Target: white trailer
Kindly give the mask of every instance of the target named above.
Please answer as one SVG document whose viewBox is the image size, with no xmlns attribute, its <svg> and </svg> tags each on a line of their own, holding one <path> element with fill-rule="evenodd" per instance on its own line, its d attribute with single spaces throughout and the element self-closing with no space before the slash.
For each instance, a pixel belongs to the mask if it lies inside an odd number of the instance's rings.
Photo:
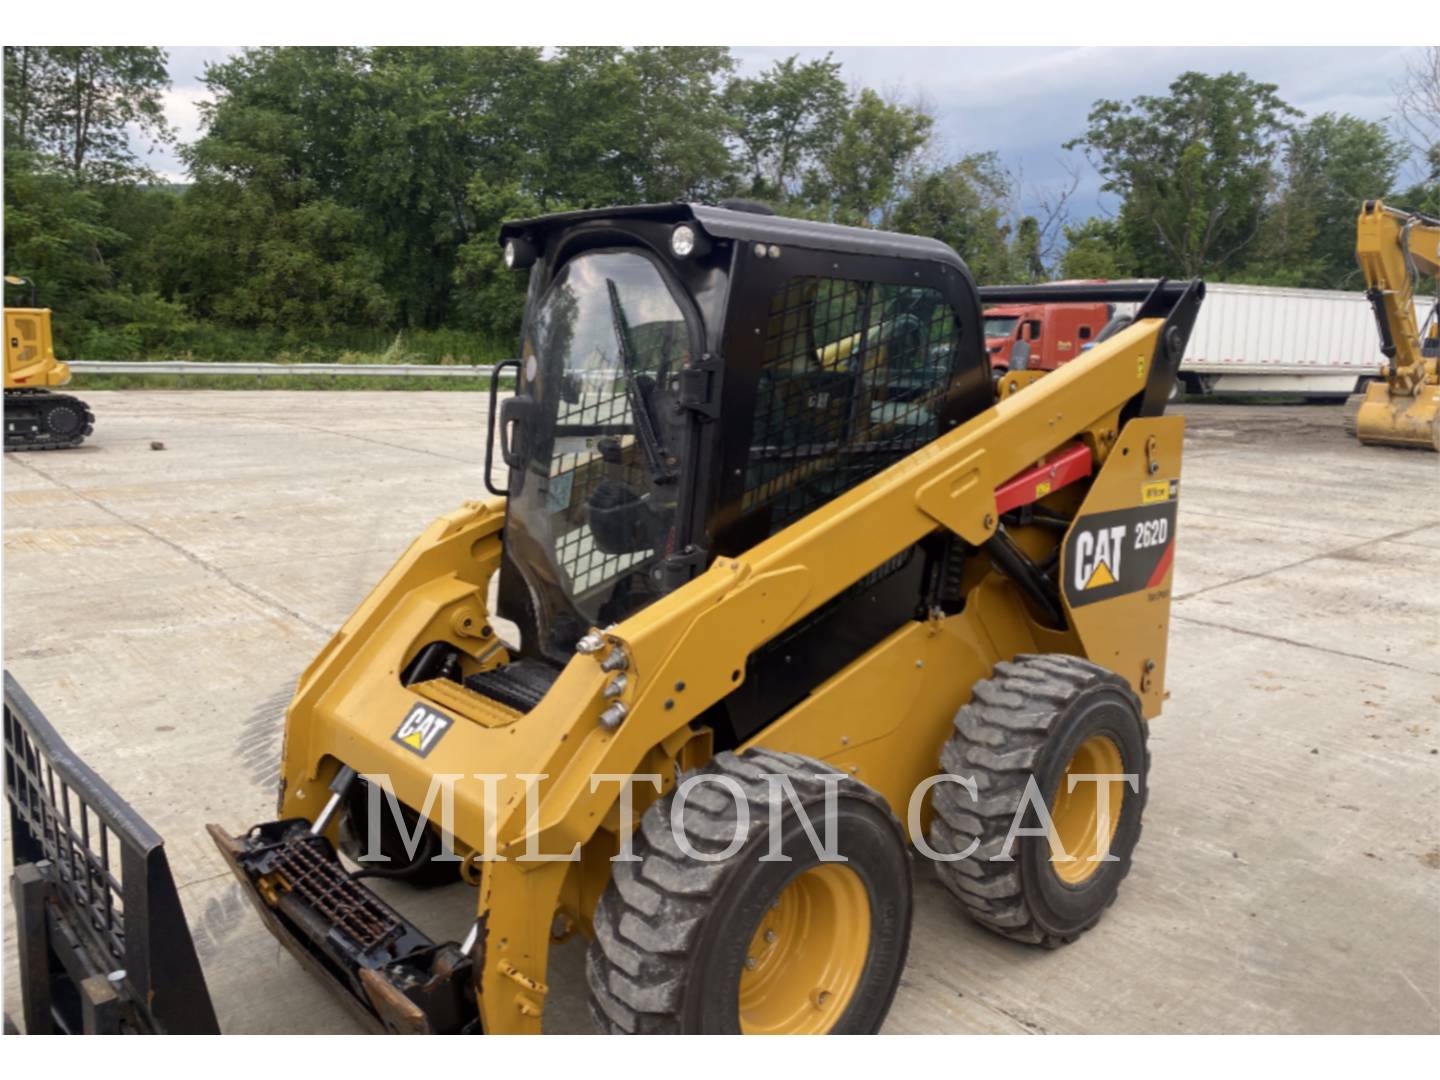
<svg viewBox="0 0 1440 1080">
<path fill-rule="evenodd" d="M 1343 397 L 1361 389 L 1364 382 L 1377 377 L 1384 362 L 1374 315 L 1364 292 L 1207 283 L 1207 293 L 1180 369 L 1185 393 L 1294 394 Z M 1429 313 L 1429 301 L 1417 305 L 1417 324 Z"/>
</svg>

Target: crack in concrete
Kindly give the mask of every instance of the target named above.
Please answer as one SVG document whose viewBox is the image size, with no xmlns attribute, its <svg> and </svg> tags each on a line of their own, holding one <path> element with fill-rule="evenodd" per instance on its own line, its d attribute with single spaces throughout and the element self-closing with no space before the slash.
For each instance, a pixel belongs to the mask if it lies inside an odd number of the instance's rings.
<svg viewBox="0 0 1440 1080">
<path fill-rule="evenodd" d="M 84 493 L 68 483 L 40 469 L 31 461 L 19 459 L 15 463 L 107 514 L 129 527 L 133 528 L 177 553 L 187 560 L 248 597 L 320 634 L 327 639 L 332 636 L 333 630 L 288 607 L 259 589 L 235 578 L 222 568 L 152 528 L 119 512 L 99 499 Z"/>
<path fill-rule="evenodd" d="M 297 429 L 365 442 L 394 449 L 426 455 L 448 461 L 471 465 L 476 464 L 473 458 L 466 457 L 456 457 L 423 448 L 408 446 L 358 434 L 297 422 L 293 420 L 272 416 L 258 417 L 237 412 L 236 416 L 258 421 L 272 423 Z"/>
<path fill-rule="evenodd" d="M 1440 525 L 1440 520 L 1418 524 L 1397 532 L 1322 552 L 1318 552 L 1302 559 L 1181 594 L 1174 596 L 1175 602 L 1196 597 L 1215 590 L 1226 588 L 1232 585 L 1247 582 L 1324 559 L 1341 558 L 1375 544 L 1391 542 L 1420 531 Z"/>
<path fill-rule="evenodd" d="M 1392 667 L 1422 675 L 1433 676 L 1435 672 L 1401 663 L 1305 642 L 1268 633 L 1231 626 L 1179 614 L 1171 613 L 1174 620 L 1235 633 L 1320 652 L 1379 665 Z"/>
</svg>

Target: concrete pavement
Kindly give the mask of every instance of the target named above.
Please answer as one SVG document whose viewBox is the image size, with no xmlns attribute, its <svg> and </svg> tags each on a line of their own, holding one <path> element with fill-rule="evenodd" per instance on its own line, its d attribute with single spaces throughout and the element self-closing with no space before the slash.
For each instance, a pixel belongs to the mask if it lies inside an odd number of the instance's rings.
<svg viewBox="0 0 1440 1080">
<path fill-rule="evenodd" d="M 1001 940 L 969 924 L 921 861 L 910 963 L 886 1029 L 895 1032 L 1440 1032 L 1440 753 L 1440 455 L 1360 446 L 1342 434 L 1338 407 L 1189 406 L 1166 714 L 1152 726 L 1153 767 L 1145 833 L 1119 900 L 1098 928 L 1068 948 L 1047 954 Z M 86 392 L 98 419 L 93 440 L 74 452 L 4 455 L 4 661 L 71 744 L 164 835 L 224 1031 L 326 1032 L 355 1030 L 352 1020 L 262 929 L 201 829 L 208 820 L 239 827 L 271 816 L 283 707 L 299 671 L 426 522 L 481 492 L 485 396 L 459 393 Z M 581 943 L 555 950 L 546 1025 L 553 1031 L 587 1031 Z M 430 895 L 390 890 L 422 927 L 448 937 L 473 914 L 473 894 L 462 885 Z M 17 1016 L 13 929 L 6 911 L 6 1011 Z"/>
</svg>

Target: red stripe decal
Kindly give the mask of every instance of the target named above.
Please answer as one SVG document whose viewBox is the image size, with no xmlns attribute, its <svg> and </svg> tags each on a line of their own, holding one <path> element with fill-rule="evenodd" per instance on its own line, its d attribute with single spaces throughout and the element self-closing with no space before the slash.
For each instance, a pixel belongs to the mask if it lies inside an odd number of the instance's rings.
<svg viewBox="0 0 1440 1080">
<path fill-rule="evenodd" d="M 1146 586 L 1147 589 L 1158 587 L 1171 567 L 1174 553 L 1174 543 L 1173 538 L 1167 545 L 1153 573 Z"/>
</svg>

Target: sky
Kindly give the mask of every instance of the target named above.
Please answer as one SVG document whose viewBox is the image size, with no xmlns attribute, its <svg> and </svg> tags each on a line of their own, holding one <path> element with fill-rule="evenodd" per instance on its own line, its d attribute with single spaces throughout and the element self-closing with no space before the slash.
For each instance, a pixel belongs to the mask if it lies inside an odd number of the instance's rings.
<svg viewBox="0 0 1440 1080">
<path fill-rule="evenodd" d="M 1393 84 L 1401 76 L 1409 49 L 1373 47 L 921 47 L 886 47 L 732 48 L 744 75 L 754 75 L 777 59 L 796 53 L 806 60 L 832 52 L 847 80 L 925 104 L 936 117 L 936 150 L 945 160 L 980 151 L 996 150 L 1007 169 L 1022 176 L 1025 202 L 1032 205 L 1045 191 L 1069 186 L 1068 166 L 1080 169 L 1081 183 L 1070 203 L 1072 220 L 1114 211 L 1114 199 L 1099 193 L 1100 179 L 1079 153 L 1062 151 L 1061 144 L 1083 132 L 1091 104 L 1100 97 L 1127 100 L 1139 94 L 1162 94 L 1177 75 L 1190 69 L 1212 74 L 1235 70 L 1278 85 L 1280 96 L 1310 117 L 1327 111 L 1348 112 L 1365 119 L 1386 120 L 1394 108 Z M 206 63 L 215 63 L 240 50 L 236 47 L 169 47 L 172 88 L 166 96 L 166 114 L 183 141 L 193 140 L 199 133 L 198 103 L 208 97 L 200 78 Z M 161 147 L 148 155 L 150 166 L 167 179 L 184 181 L 184 167 L 171 149 Z"/>
</svg>

